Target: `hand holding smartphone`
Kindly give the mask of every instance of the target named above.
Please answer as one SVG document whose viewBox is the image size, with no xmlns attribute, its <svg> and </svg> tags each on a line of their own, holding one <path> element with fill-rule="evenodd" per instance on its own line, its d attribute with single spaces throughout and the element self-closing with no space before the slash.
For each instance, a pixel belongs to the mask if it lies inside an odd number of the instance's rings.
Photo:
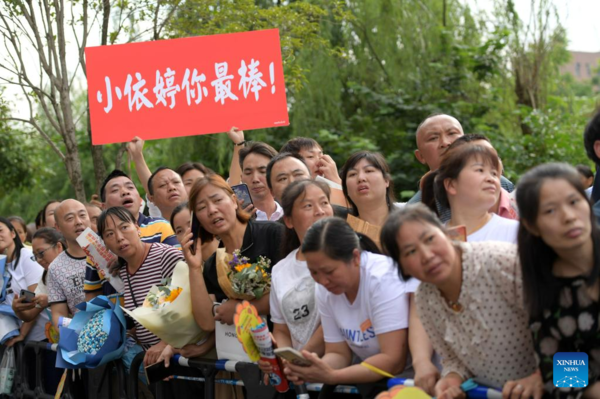
<svg viewBox="0 0 600 399">
<path fill-rule="evenodd" d="M 24 297 L 25 299 L 22 301 L 25 303 L 31 303 L 35 297 L 35 293 L 27 290 L 22 289 L 20 292 L 20 297 Z"/>
<path fill-rule="evenodd" d="M 307 367 L 312 365 L 312 362 L 307 359 L 298 351 L 290 347 L 285 347 L 283 348 L 279 348 L 274 350 L 275 355 L 297 366 Z"/>
<path fill-rule="evenodd" d="M 231 187 L 234 192 L 236 196 L 241 202 L 242 209 L 246 209 L 248 205 L 253 204 L 249 190 L 248 186 L 246 184 L 242 183 L 242 184 L 235 185 Z"/>
</svg>

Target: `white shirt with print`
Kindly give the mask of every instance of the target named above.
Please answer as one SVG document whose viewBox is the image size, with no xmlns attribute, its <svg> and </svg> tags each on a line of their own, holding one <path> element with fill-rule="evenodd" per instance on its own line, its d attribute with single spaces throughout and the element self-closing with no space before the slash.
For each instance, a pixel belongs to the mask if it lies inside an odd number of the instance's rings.
<svg viewBox="0 0 600 399">
<path fill-rule="evenodd" d="M 363 251 L 361 255 L 360 274 L 360 282 L 356 298 L 353 303 L 349 302 L 345 294 L 335 295 L 326 290 L 323 286 L 317 284 L 317 304 L 321 318 L 325 342 L 333 343 L 340 342 L 346 342 L 357 357 L 364 360 L 381 352 L 376 335 L 408 328 L 409 316 L 409 307 L 408 292 L 406 284 L 400 280 L 397 268 L 391 258 L 384 256 Z"/>
<path fill-rule="evenodd" d="M 77 258 L 70 256 L 67 251 L 62 251 L 49 266 L 47 279 L 48 299 L 49 304 L 60 303 L 67 303 L 70 314 L 74 315 L 78 310 L 75 306 L 80 303 L 85 301 L 85 296 L 83 288 L 85 278 L 86 262 L 86 257 Z"/>
<path fill-rule="evenodd" d="M 320 319 L 316 304 L 315 288 L 316 284 L 308 269 L 306 261 L 297 261 L 298 248 L 272 267 L 272 282 L 270 296 L 270 307 L 271 319 L 274 323 L 287 325 L 291 335 L 293 348 L 299 350 L 304 347 L 320 324 Z"/>
</svg>

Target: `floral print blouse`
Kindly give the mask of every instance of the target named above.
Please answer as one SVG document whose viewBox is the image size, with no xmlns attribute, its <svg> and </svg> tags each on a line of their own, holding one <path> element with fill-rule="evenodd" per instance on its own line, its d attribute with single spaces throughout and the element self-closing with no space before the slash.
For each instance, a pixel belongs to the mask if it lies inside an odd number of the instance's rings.
<svg viewBox="0 0 600 399">
<path fill-rule="evenodd" d="M 460 248 L 462 255 L 462 284 L 458 301 L 463 309 L 459 311 L 453 310 L 444 299 L 436 286 L 422 282 L 416 293 L 416 302 L 418 314 L 435 350 L 441 357 L 443 369 L 442 377 L 453 371 L 465 379 L 476 376 L 491 385 L 501 389 L 506 382 L 527 377 L 535 372 L 537 365 L 527 315 L 523 303 L 521 269 L 518 264 L 517 246 L 509 242 L 483 242 L 461 243 Z"/>
<path fill-rule="evenodd" d="M 579 398 L 582 394 L 582 389 L 555 388 L 553 381 L 553 357 L 556 352 L 585 352 L 588 356 L 589 386 L 600 380 L 600 303 L 591 298 L 585 283 L 585 278 L 580 276 L 571 278 L 555 278 L 559 283 L 558 296 L 551 308 L 543 311 L 541 319 L 532 318 L 530 326 L 533 334 L 535 350 L 539 358 L 540 368 L 546 391 L 551 392 L 553 398 Z"/>
</svg>

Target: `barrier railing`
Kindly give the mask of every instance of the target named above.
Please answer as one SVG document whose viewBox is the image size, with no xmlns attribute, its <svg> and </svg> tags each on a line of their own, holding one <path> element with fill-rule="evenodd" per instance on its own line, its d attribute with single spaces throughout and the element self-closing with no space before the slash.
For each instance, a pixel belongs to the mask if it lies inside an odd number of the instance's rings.
<svg viewBox="0 0 600 399">
<path fill-rule="evenodd" d="M 263 384 L 261 372 L 256 364 L 236 361 L 205 359 L 199 358 L 189 359 L 179 355 L 174 355 L 170 369 L 165 369 L 165 376 L 173 376 L 173 380 L 184 380 L 204 383 L 204 399 L 215 399 L 215 384 L 222 384 L 246 387 L 246 399 L 262 399 L 275 398 L 278 394 L 272 386 Z M 43 356 L 48 352 L 57 352 L 58 345 L 42 342 L 30 341 L 26 343 L 19 343 L 15 344 L 16 370 L 12 396 L 16 399 L 54 399 L 54 394 L 44 391 L 46 371 L 44 367 Z M 130 372 L 128 376 L 121 361 L 117 360 L 107 364 L 99 385 L 108 384 L 108 388 L 111 398 L 124 399 L 135 399 L 139 398 L 138 385 L 138 373 Z M 68 370 L 60 399 L 79 399 L 74 381 L 74 375 L 86 374 L 87 369 Z M 307 391 L 319 391 L 323 388 L 323 384 L 307 384 L 301 387 L 290 386 L 295 390 L 299 398 L 308 398 Z M 347 394 L 360 394 L 356 387 L 341 385 L 335 388 L 335 392 Z M 145 352 L 141 352 L 133 360 L 131 364 L 131 370 L 139 370 L 142 365 Z M 215 378 L 219 371 L 236 372 L 240 379 Z M 167 398 L 163 391 L 164 383 L 158 382 L 154 393 L 156 399 Z M 34 352 L 35 366 L 32 370 L 27 362 L 29 352 Z M 30 386 L 30 380 L 35 382 L 35 386 Z M 31 371 L 35 372 L 35 376 L 30 375 Z"/>
<path fill-rule="evenodd" d="M 40 342 L 31 341 L 24 344 L 18 342 L 15 346 L 15 350 L 17 370 L 13 384 L 13 395 L 17 398 L 53 399 L 55 395 L 45 392 L 44 387 L 44 381 L 43 362 L 40 361 L 42 352 L 50 350 L 55 352 L 56 348 L 52 349 L 51 344 Z M 36 360 L 35 369 L 35 387 L 29 387 L 30 374 L 30 368 L 25 365 L 26 359 L 25 354 L 29 351 L 34 351 Z"/>
<path fill-rule="evenodd" d="M 49 393 L 45 391 L 45 380 L 47 374 L 44 369 L 43 355 L 47 352 L 57 352 L 57 344 L 51 344 L 43 342 L 30 341 L 26 343 L 18 343 L 14 346 L 16 361 L 16 371 L 13 384 L 12 396 L 17 399 L 27 398 L 38 399 L 52 399 L 55 397 L 54 393 Z M 111 398 L 124 399 L 128 398 L 125 388 L 127 379 L 125 371 L 121 361 L 108 362 L 99 384 L 101 388 L 106 381 Z M 79 374 L 88 372 L 85 370 L 73 369 L 75 370 L 66 370 L 66 374 L 62 391 L 61 399 L 78 399 L 79 396 L 74 393 L 74 380 L 80 380 L 74 377 L 75 373 Z M 31 370 L 26 364 L 28 359 L 26 355 L 30 351 L 35 353 L 35 377 L 30 375 Z M 35 387 L 30 387 L 30 380 L 35 381 Z"/>
<path fill-rule="evenodd" d="M 272 386 L 262 384 L 262 376 L 257 364 L 237 361 L 204 359 L 189 359 L 179 355 L 175 355 L 172 360 L 168 373 L 176 380 L 184 380 L 201 382 L 205 383 L 204 399 L 214 399 L 214 388 L 215 384 L 222 384 L 246 387 L 246 399 L 271 398 L 276 397 L 278 393 Z M 291 386 L 296 392 L 299 398 L 308 398 L 307 391 L 312 391 L 319 392 L 323 388 L 323 384 L 310 383 L 302 386 Z M 355 386 L 339 385 L 333 390 L 337 393 L 354 394 L 359 394 L 358 390 Z M 240 379 L 224 379 L 215 377 L 218 371 L 224 371 L 239 373 Z M 188 374 L 189 368 L 198 369 L 202 372 L 203 377 L 196 377 Z"/>
</svg>

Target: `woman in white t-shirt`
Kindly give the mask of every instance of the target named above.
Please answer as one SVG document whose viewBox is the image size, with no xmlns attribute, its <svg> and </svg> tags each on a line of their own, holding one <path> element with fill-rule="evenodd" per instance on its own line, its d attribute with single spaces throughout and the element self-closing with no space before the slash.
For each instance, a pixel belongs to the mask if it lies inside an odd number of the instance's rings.
<svg viewBox="0 0 600 399">
<path fill-rule="evenodd" d="M 20 295 L 21 290 L 35 291 L 35 290 L 44 270 L 39 264 L 31 259 L 33 252 L 29 249 L 24 247 L 12 224 L 5 218 L 0 218 L 0 253 L 4 253 L 7 257 L 4 273 L 4 281 L 5 299 L 3 304 L 11 307 L 15 297 Z M 30 322 L 26 322 L 21 324 L 18 335 L 9 339 L 4 343 L 9 347 L 20 341 L 40 341 L 45 339 L 45 323 L 49 320 L 43 315 Z"/>
<path fill-rule="evenodd" d="M 34 320 L 38 315 L 48 308 L 47 273 L 49 267 L 56 257 L 66 249 L 66 242 L 62 234 L 54 228 L 45 227 L 35 231 L 32 241 L 33 254 L 30 259 L 37 261 L 44 269 L 42 276 L 35 290 L 36 295 L 32 301 L 28 303 L 24 302 L 25 298 L 19 297 L 14 299 L 12 305 L 13 310 L 19 319 L 26 322 Z"/>
<path fill-rule="evenodd" d="M 322 358 L 305 350 L 301 353 L 313 364 L 307 368 L 287 363 L 284 369 L 289 379 L 295 383 L 306 381 L 311 382 L 320 382 L 330 385 L 371 383 L 381 379 L 382 375 L 372 369 L 376 368 L 394 375 L 400 373 L 405 367 L 407 356 L 408 301 L 407 286 L 402 282 L 392 259 L 363 249 L 369 247 L 376 250 L 374 243 L 365 236 L 357 235 L 346 222 L 338 218 L 327 218 L 318 221 L 309 229 L 304 238 L 302 248 L 310 273 L 317 283 L 317 305 L 321 318 L 325 343 L 325 354 Z"/>
<path fill-rule="evenodd" d="M 304 349 L 322 355 L 324 350 L 323 337 L 315 296 L 315 282 L 311 276 L 304 256 L 300 246 L 308 229 L 318 220 L 333 216 L 333 209 L 329 201 L 330 197 L 330 190 L 328 185 L 322 182 L 311 180 L 302 180 L 291 183 L 285 190 L 282 196 L 282 207 L 284 211 L 284 221 L 287 228 L 284 240 L 284 253 L 288 255 L 272 268 L 272 278 L 270 300 L 270 312 L 273 325 L 273 335 L 279 347 L 292 347 L 298 350 Z M 272 372 L 269 362 L 259 362 L 260 369 L 267 374 Z"/>
<path fill-rule="evenodd" d="M 424 203 L 436 211 L 435 199 L 443 206 L 451 208 L 451 218 L 446 227 L 450 228 L 462 225 L 466 227 L 467 242 L 486 241 L 500 241 L 516 243 L 519 221 L 501 217 L 489 211 L 497 202 L 501 191 L 500 182 L 501 164 L 496 152 L 489 147 L 474 143 L 461 143 L 461 145 L 451 146 L 444 155 L 439 168 L 425 176 L 422 183 L 422 198 Z"/>
</svg>

